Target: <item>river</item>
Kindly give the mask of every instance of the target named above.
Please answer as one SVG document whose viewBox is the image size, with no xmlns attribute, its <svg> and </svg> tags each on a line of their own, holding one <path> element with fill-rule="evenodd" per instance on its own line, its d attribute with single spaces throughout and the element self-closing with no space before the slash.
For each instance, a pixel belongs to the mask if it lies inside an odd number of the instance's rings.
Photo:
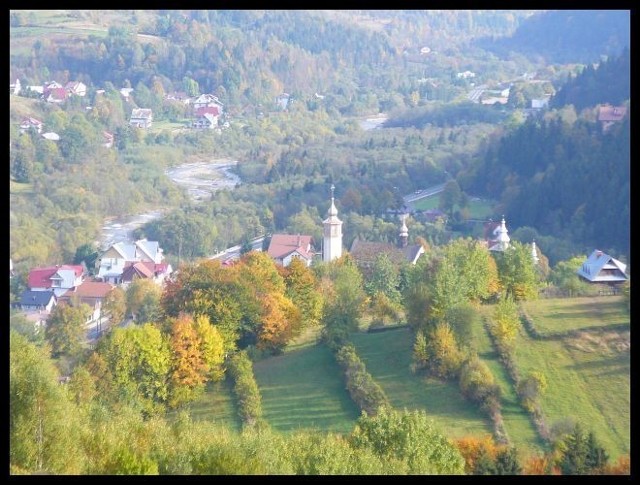
<svg viewBox="0 0 640 485">
<path fill-rule="evenodd" d="M 226 159 L 217 159 L 210 161 L 205 161 L 182 164 L 168 169 L 164 172 L 174 183 L 185 188 L 194 202 L 200 202 L 218 190 L 225 188 L 233 188 L 240 182 L 240 178 L 230 170 L 239 162 Z M 102 227 L 100 240 L 98 242 L 103 250 L 117 242 L 124 241 L 133 241 L 132 232 L 146 223 L 159 218 L 165 213 L 166 209 L 155 209 L 140 214 L 107 218 Z"/>
</svg>

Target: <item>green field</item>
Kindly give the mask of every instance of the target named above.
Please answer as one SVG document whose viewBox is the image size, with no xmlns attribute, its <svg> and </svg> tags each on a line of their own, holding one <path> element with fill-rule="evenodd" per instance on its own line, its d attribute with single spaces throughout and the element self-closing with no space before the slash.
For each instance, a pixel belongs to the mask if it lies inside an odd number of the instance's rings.
<svg viewBox="0 0 640 485">
<path fill-rule="evenodd" d="M 476 406 L 463 398 L 456 383 L 452 381 L 446 382 L 413 374 L 410 369 L 413 339 L 408 327 L 385 332 L 368 334 L 364 333 L 353 334 L 352 339 L 358 354 L 365 364 L 368 371 L 377 383 L 382 387 L 394 408 L 399 409 L 423 409 L 434 419 L 435 424 L 449 437 L 457 438 L 469 435 L 478 436 L 492 434 L 491 421 Z"/>
<path fill-rule="evenodd" d="M 607 326 L 613 326 L 629 324 L 629 315 L 624 311 L 625 303 L 622 296 L 599 296 L 597 297 L 586 297 L 566 299 L 543 299 L 523 303 L 523 308 L 532 319 L 537 330 L 543 335 L 550 335 L 562 333 L 567 331 Z"/>
<path fill-rule="evenodd" d="M 285 353 L 279 356 L 259 361 L 254 364 L 254 372 L 262 397 L 263 415 L 273 428 L 279 431 L 289 432 L 302 428 L 315 428 L 320 430 L 347 433 L 351 431 L 359 414 L 359 410 L 351 400 L 345 388 L 342 372 L 330 350 L 325 346 L 316 346 Z"/>
<path fill-rule="evenodd" d="M 544 451 L 544 445 L 538 434 L 529 414 L 520 404 L 514 388 L 506 370 L 500 361 L 497 353 L 494 349 L 487 331 L 483 326 L 473 328 L 474 345 L 479 357 L 487 364 L 501 389 L 501 401 L 503 418 L 506 431 L 511 441 L 518 449 L 522 456 L 527 456 Z M 483 315 L 491 316 L 493 306 L 483 306 L 480 310 Z"/>
<path fill-rule="evenodd" d="M 544 372 L 548 381 L 548 389 L 541 402 L 548 424 L 570 419 L 581 420 L 589 430 L 593 430 L 613 460 L 630 451 L 630 377 L 629 332 L 607 329 L 611 323 L 629 322 L 629 314 L 619 297 L 603 297 L 597 301 L 583 298 L 544 300 L 529 303 L 533 319 L 549 317 L 548 332 L 558 332 L 559 327 L 585 330 L 571 337 L 531 340 L 522 327 L 517 339 L 515 357 L 520 375 L 536 370 Z M 278 431 L 289 432 L 304 428 L 345 433 L 351 432 L 359 415 L 346 390 L 341 370 L 328 348 L 315 344 L 316 331 L 303 336 L 282 355 L 254 362 L 254 372 L 261 392 L 264 418 Z M 396 409 L 424 409 L 434 422 L 450 438 L 492 435 L 492 425 L 486 414 L 463 398 L 455 381 L 445 382 L 412 374 L 409 368 L 413 343 L 410 331 L 406 327 L 378 333 L 359 332 L 352 335 L 352 340 L 368 371 L 381 386 Z M 473 329 L 473 344 L 479 355 L 488 365 L 502 390 L 502 412 L 507 435 L 523 457 L 545 450 L 530 417 L 520 405 L 514 388 L 483 326 Z M 218 420 L 239 428 L 229 385 L 218 384 L 192 406 L 193 418 Z M 489 317 L 492 312 L 492 306 L 483 306 L 478 310 Z M 553 312 L 565 315 L 562 320 L 552 318 Z"/>
<path fill-rule="evenodd" d="M 469 210 L 469 217 L 472 219 L 485 219 L 493 215 L 493 202 L 488 200 L 481 199 L 479 200 L 470 200 L 468 208 Z M 427 197 L 418 200 L 413 203 L 413 205 L 417 211 L 424 211 L 438 208 L 440 200 L 438 194 L 433 196 Z"/>
<path fill-rule="evenodd" d="M 242 427 L 235 405 L 234 398 L 232 391 L 232 384 L 227 380 L 223 380 L 222 382 L 212 383 L 208 386 L 207 392 L 190 405 L 190 413 L 193 420 L 206 420 L 218 423 L 239 432 Z"/>
<path fill-rule="evenodd" d="M 585 329 L 573 336 L 546 340 L 534 340 L 522 333 L 516 345 L 516 361 L 522 376 L 531 371 L 541 371 L 547 376 L 548 388 L 541 402 L 549 425 L 569 419 L 578 420 L 595 433 L 613 459 L 630 452 L 630 358 L 629 329 L 606 330 L 607 325 L 613 323 L 630 323 L 629 315 L 618 297 L 602 297 L 602 301 L 595 302 L 600 299 L 571 298 L 539 301 L 530 303 L 527 307 L 540 306 L 540 313 L 536 313 L 537 308 L 530 312 L 535 324 L 546 319 L 546 330 L 555 333 L 569 329 Z M 546 308 L 553 308 L 553 313 L 563 318 L 554 318 L 544 313 Z"/>
</svg>

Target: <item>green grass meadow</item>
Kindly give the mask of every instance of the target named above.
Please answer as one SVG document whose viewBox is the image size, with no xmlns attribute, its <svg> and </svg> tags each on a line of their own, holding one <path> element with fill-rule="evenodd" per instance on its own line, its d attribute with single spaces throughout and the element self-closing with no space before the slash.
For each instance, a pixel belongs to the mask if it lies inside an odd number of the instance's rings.
<svg viewBox="0 0 640 485">
<path fill-rule="evenodd" d="M 546 333 L 553 334 L 568 330 L 584 330 L 581 335 L 545 340 L 534 340 L 523 334 L 519 335 L 516 347 L 515 358 L 522 376 L 531 371 L 542 371 L 547 378 L 548 388 L 541 400 L 543 410 L 550 426 L 557 422 L 572 420 L 580 421 L 588 430 L 592 430 L 614 461 L 619 455 L 630 453 L 630 350 L 622 343 L 629 340 L 628 330 L 606 330 L 607 325 L 629 323 L 629 315 L 619 297 L 602 297 L 597 299 L 577 298 L 553 299 L 531 302 L 526 305 L 537 328 Z M 546 313 L 546 309 L 553 309 L 553 313 Z M 562 315 L 562 318 L 555 318 L 551 315 Z"/>
<path fill-rule="evenodd" d="M 301 429 L 315 429 L 343 433 L 347 433 L 352 430 L 359 415 L 359 410 L 350 398 L 346 390 L 342 371 L 329 349 L 323 345 L 319 345 L 289 352 L 254 363 L 254 372 L 262 397 L 263 416 L 275 430 L 289 432 Z"/>
<path fill-rule="evenodd" d="M 485 219 L 493 215 L 493 202 L 489 200 L 470 200 L 468 208 L 469 210 L 469 217 L 472 219 Z M 417 211 L 424 211 L 438 208 L 440 199 L 438 194 L 433 196 L 427 197 L 418 200 L 413 203 L 413 205 Z"/>
<path fill-rule="evenodd" d="M 595 433 L 613 460 L 630 452 L 630 357 L 628 347 L 620 347 L 626 333 L 609 325 L 629 322 L 629 313 L 619 297 L 602 297 L 600 301 L 582 298 L 551 299 L 525 303 L 536 325 L 545 320 L 545 332 L 557 333 L 564 329 L 584 330 L 584 335 L 536 340 L 529 338 L 523 327 L 517 337 L 515 357 L 520 376 L 526 376 L 529 371 L 542 371 L 547 378 L 548 388 L 541 401 L 548 425 L 569 420 L 578 420 Z M 254 373 L 262 396 L 263 416 L 276 431 L 287 432 L 306 429 L 351 433 L 360 412 L 348 395 L 341 370 L 327 346 L 315 344 L 317 336 L 315 331 L 303 336 L 282 355 L 263 359 L 254 363 Z M 396 409 L 425 410 L 440 430 L 450 438 L 492 435 L 492 425 L 487 415 L 461 395 L 456 381 L 445 382 L 412 373 L 410 369 L 413 340 L 408 327 L 376 333 L 359 332 L 352 335 L 352 342 L 368 371 L 381 386 Z M 473 329 L 473 345 L 481 359 L 487 363 L 502 390 L 502 413 L 507 434 L 523 458 L 545 450 L 528 413 L 520 405 L 512 384 L 492 345 L 486 328 L 479 326 Z M 227 381 L 213 385 L 191 408 L 194 419 L 212 419 L 240 429 L 230 386 Z M 493 306 L 481 306 L 479 312 L 491 317 Z M 564 318 L 553 318 L 553 314 L 562 314 Z"/>
<path fill-rule="evenodd" d="M 360 333 L 352 335 L 352 340 L 359 356 L 374 379 L 384 390 L 392 405 L 395 409 L 423 410 L 433 419 L 436 426 L 450 438 L 459 438 L 470 435 L 479 436 L 493 434 L 490 419 L 474 405 L 463 398 L 456 382 L 435 379 L 413 374 L 410 369 L 413 344 L 412 334 L 408 328 L 402 328 L 380 333 Z"/>
<path fill-rule="evenodd" d="M 590 329 L 605 326 L 612 326 L 629 324 L 629 315 L 624 310 L 626 304 L 621 296 L 598 296 L 596 297 L 584 297 L 565 299 L 557 298 L 523 302 L 523 308 L 533 320 L 536 328 L 542 335 L 551 335 L 573 330 Z"/>
<path fill-rule="evenodd" d="M 520 404 L 512 382 L 506 370 L 500 361 L 498 353 L 494 349 L 488 333 L 484 326 L 478 326 L 473 329 L 473 343 L 479 357 L 486 363 L 501 389 L 501 401 L 504 426 L 511 441 L 517 448 L 522 456 L 542 453 L 545 449 L 544 443 L 539 437 L 529 414 Z M 479 311 L 485 315 L 490 316 L 493 310 L 493 306 L 482 306 Z"/>
</svg>

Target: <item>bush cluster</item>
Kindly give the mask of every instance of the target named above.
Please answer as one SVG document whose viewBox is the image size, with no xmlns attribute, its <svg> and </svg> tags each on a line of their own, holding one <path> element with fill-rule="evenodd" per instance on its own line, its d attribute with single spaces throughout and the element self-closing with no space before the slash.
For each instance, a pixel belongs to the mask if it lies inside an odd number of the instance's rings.
<svg viewBox="0 0 640 485">
<path fill-rule="evenodd" d="M 253 427 L 262 422 L 262 410 L 261 397 L 257 383 L 254 376 L 252 364 L 245 350 L 230 356 L 228 368 L 229 374 L 234 381 L 234 392 L 237 400 L 239 413 L 241 420 L 246 426 Z"/>
<path fill-rule="evenodd" d="M 355 403 L 370 416 L 375 416 L 381 406 L 390 406 L 388 399 L 381 387 L 375 382 L 370 374 L 366 370 L 365 365 L 358 356 L 352 344 L 346 344 L 339 348 L 335 354 L 337 361 L 342 368 L 345 374 L 347 390 Z"/>
</svg>

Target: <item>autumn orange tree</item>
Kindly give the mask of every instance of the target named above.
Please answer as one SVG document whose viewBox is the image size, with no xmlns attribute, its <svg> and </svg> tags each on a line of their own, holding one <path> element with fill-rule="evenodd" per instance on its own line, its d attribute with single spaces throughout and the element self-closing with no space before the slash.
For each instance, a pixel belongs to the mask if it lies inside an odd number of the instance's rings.
<svg viewBox="0 0 640 485">
<path fill-rule="evenodd" d="M 191 316 L 184 314 L 173 320 L 170 339 L 171 357 L 171 370 L 170 379 L 171 397 L 168 403 L 174 408 L 181 403 L 190 401 L 199 393 L 203 391 L 206 380 L 207 365 L 204 361 L 199 338 Z"/>
<path fill-rule="evenodd" d="M 256 343 L 259 348 L 266 349 L 277 352 L 281 350 L 291 338 L 299 332 L 301 323 L 300 312 L 286 294 L 286 283 L 272 258 L 266 253 L 252 251 L 243 256 L 238 267 L 239 286 L 241 290 L 237 296 L 241 299 L 243 307 L 243 320 L 247 324 L 244 329 L 247 343 Z"/>
<path fill-rule="evenodd" d="M 164 313 L 169 317 L 177 317 L 184 312 L 195 316 L 207 316 L 211 325 L 217 328 L 223 340 L 223 346 L 228 351 L 235 350 L 240 334 L 240 328 L 243 312 L 237 294 L 237 269 L 233 267 L 223 267 L 218 260 L 208 260 L 203 262 L 182 265 L 175 280 L 167 282 L 161 302 Z"/>
<path fill-rule="evenodd" d="M 301 315 L 301 323 L 303 327 L 317 326 L 321 322 L 324 301 L 322 294 L 318 289 L 318 282 L 312 270 L 299 258 L 294 258 L 287 268 L 283 267 L 281 271 L 285 281 L 286 289 L 285 293 L 295 304 L 299 308 Z"/>
</svg>

